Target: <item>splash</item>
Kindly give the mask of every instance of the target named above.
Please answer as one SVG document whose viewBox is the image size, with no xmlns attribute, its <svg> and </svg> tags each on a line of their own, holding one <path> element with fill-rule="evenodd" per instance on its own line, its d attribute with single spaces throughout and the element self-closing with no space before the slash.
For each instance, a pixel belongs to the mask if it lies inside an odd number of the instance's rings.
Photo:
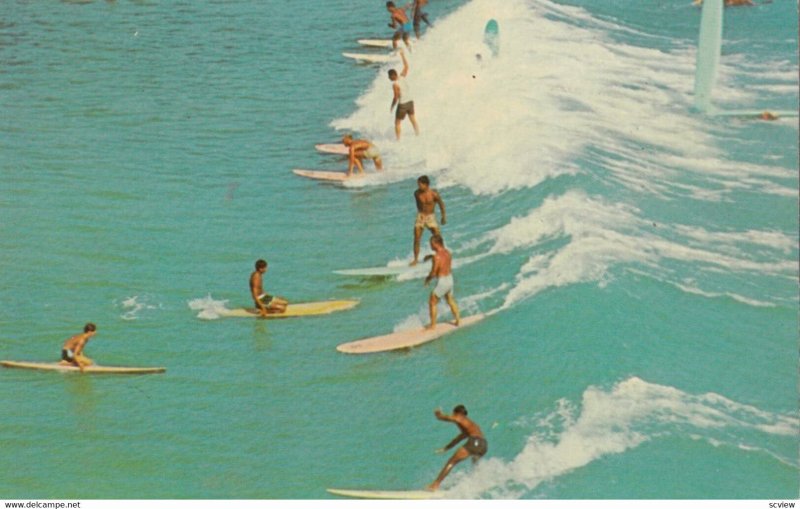
<svg viewBox="0 0 800 509">
<path fill-rule="evenodd" d="M 161 305 L 150 304 L 149 301 L 152 299 L 148 296 L 138 296 L 138 295 L 123 299 L 121 302 L 117 303 L 120 308 L 124 311 L 120 316 L 123 320 L 137 320 L 139 317 L 141 312 L 148 310 L 161 309 Z"/>
<path fill-rule="evenodd" d="M 745 450 L 763 452 L 783 463 L 797 467 L 795 438 L 800 430 L 798 416 L 770 413 L 749 405 L 741 404 L 714 393 L 693 395 L 672 387 L 650 383 L 633 376 L 608 389 L 591 386 L 584 391 L 580 405 L 566 400 L 557 401 L 555 410 L 515 422 L 516 427 L 531 427 L 535 428 L 521 452 L 511 460 L 489 459 L 470 472 L 460 471 L 452 480 L 446 495 L 455 498 L 519 498 L 545 482 L 551 481 L 606 456 L 621 454 L 644 443 L 675 436 L 705 441 L 714 446 L 726 445 Z M 765 446 L 755 445 L 756 439 L 766 437 L 758 442 L 769 444 Z"/>
<path fill-rule="evenodd" d="M 206 320 L 215 320 L 225 315 L 225 313 L 231 311 L 225 305 L 229 302 L 226 300 L 214 300 L 209 293 L 207 297 L 190 300 L 188 303 L 189 308 L 194 311 L 198 311 L 197 317 Z"/>
</svg>

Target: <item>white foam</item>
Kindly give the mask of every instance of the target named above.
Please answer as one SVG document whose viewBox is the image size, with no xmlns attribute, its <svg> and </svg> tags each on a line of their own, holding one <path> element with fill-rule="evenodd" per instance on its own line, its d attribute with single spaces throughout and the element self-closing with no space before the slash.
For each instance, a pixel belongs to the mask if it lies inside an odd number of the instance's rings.
<svg viewBox="0 0 800 509">
<path fill-rule="evenodd" d="M 541 484 L 585 466 L 605 456 L 623 453 L 644 443 L 670 436 L 686 437 L 704 441 L 715 447 L 728 445 L 735 447 L 747 446 L 754 451 L 763 451 L 796 467 L 798 458 L 787 458 L 782 450 L 770 450 L 753 443 L 753 432 L 774 437 L 793 437 L 800 431 L 800 423 L 796 415 L 776 414 L 738 403 L 713 393 L 692 395 L 672 387 L 649 383 L 633 376 L 608 389 L 590 387 L 585 390 L 579 405 L 563 400 L 558 401 L 554 410 L 533 420 L 536 424 L 521 452 L 509 461 L 489 457 L 470 472 L 465 469 L 452 476 L 446 494 L 453 498 L 471 498 L 482 497 L 512 498 L 517 497 Z M 526 418 L 516 426 L 525 425 L 530 419 Z"/>
<path fill-rule="evenodd" d="M 226 311 L 231 311 L 225 305 L 229 302 L 226 300 L 214 300 L 209 293 L 206 297 L 195 299 L 188 301 L 189 308 L 195 311 L 198 311 L 197 317 L 202 319 L 211 320 L 217 319 L 224 315 Z"/>
<path fill-rule="evenodd" d="M 161 304 L 156 305 L 150 303 L 151 297 L 146 295 L 140 296 L 136 295 L 123 299 L 119 304 L 124 311 L 124 312 L 120 317 L 124 320 L 135 320 L 139 318 L 141 312 L 146 310 L 161 309 Z"/>
</svg>

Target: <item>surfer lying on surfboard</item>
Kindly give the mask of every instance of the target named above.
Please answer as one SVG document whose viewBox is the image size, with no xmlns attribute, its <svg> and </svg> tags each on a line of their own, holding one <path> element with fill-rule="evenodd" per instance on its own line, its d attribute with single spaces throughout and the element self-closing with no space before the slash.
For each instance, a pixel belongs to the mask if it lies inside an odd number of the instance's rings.
<svg viewBox="0 0 800 509">
<path fill-rule="evenodd" d="M 466 443 L 458 449 L 448 461 L 435 481 L 426 488 L 431 491 L 437 490 L 444 479 L 456 464 L 470 457 L 474 463 L 488 451 L 488 445 L 479 426 L 467 417 L 468 413 L 464 405 L 458 405 L 453 410 L 453 415 L 447 415 L 437 408 L 434 412 L 436 418 L 442 421 L 454 423 L 460 430 L 460 434 L 443 448 L 437 450 L 437 453 L 443 453 L 456 445 L 463 440 L 467 439 Z"/>
<path fill-rule="evenodd" d="M 425 287 L 430 283 L 432 279 L 436 278 L 437 282 L 429 297 L 429 310 L 431 323 L 425 329 L 432 329 L 436 327 L 437 317 L 437 306 L 440 299 L 444 297 L 448 304 L 454 317 L 454 326 L 460 326 L 460 313 L 453 294 L 454 285 L 451 267 L 452 263 L 452 258 L 450 253 L 444 246 L 444 242 L 441 236 L 437 234 L 432 236 L 430 244 L 435 254 L 426 256 L 425 260 L 432 259 L 432 268 L 424 283 Z"/>
<path fill-rule="evenodd" d="M 61 355 L 62 363 L 76 365 L 82 372 L 85 367 L 93 364 L 92 360 L 84 355 L 83 352 L 87 342 L 96 334 L 96 325 L 92 323 L 87 323 L 84 327 L 83 332 L 73 336 L 66 340 L 62 347 Z"/>
<path fill-rule="evenodd" d="M 251 274 L 249 283 L 252 297 L 255 304 L 256 309 L 262 317 L 268 314 L 281 313 L 285 312 L 288 303 L 285 299 L 265 293 L 263 289 L 263 275 L 267 270 L 268 264 L 264 259 L 260 259 L 255 262 L 255 271 Z"/>
<path fill-rule="evenodd" d="M 354 167 L 357 167 L 360 173 L 364 175 L 363 162 L 364 159 L 371 159 L 375 166 L 376 171 L 381 171 L 383 167 L 380 153 L 375 145 L 368 140 L 364 139 L 355 139 L 349 134 L 342 137 L 342 143 L 347 147 L 349 160 L 347 174 L 348 177 L 352 175 Z"/>
</svg>

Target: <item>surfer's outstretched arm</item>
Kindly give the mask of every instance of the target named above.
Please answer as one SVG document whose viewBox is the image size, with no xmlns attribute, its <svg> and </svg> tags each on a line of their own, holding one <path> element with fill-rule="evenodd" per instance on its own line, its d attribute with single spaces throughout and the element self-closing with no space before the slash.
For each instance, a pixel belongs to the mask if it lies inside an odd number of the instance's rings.
<svg viewBox="0 0 800 509">
<path fill-rule="evenodd" d="M 409 69 L 409 65 L 402 48 L 399 48 L 398 50 L 401 56 L 401 57 L 403 64 L 403 68 L 401 72 L 401 76 L 406 77 L 408 73 Z"/>
</svg>

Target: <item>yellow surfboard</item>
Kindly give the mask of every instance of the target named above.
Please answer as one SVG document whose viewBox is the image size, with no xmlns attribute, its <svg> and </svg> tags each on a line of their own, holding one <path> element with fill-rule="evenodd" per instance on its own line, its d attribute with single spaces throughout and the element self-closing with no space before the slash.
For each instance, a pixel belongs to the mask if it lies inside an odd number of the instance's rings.
<svg viewBox="0 0 800 509">
<path fill-rule="evenodd" d="M 333 300 L 331 301 L 308 302 L 302 303 L 292 303 L 288 304 L 285 313 L 271 313 L 266 316 L 267 319 L 289 318 L 294 317 L 322 315 L 345 310 L 351 309 L 358 305 L 359 301 L 355 300 Z M 220 317 L 251 318 L 262 318 L 255 308 L 238 308 L 231 310 L 226 310 L 219 313 Z"/>
<path fill-rule="evenodd" d="M 41 362 L 9 361 L 5 360 L 0 362 L 3 367 L 48 371 L 69 372 L 73 372 L 80 373 L 80 369 L 74 365 L 63 362 Z M 133 367 L 92 365 L 84 368 L 83 373 L 90 374 L 143 374 L 162 373 L 166 371 L 166 368 L 160 367 Z"/>
</svg>

